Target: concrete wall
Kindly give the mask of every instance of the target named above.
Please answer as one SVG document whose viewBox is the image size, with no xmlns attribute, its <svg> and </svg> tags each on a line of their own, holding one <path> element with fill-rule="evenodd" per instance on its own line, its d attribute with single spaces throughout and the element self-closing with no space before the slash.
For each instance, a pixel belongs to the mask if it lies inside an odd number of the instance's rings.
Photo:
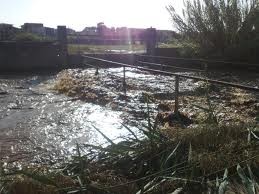
<svg viewBox="0 0 259 194">
<path fill-rule="evenodd" d="M 59 44 L 52 42 L 0 42 L 0 71 L 37 71 L 46 70 L 50 71 L 56 69 L 70 68 L 79 67 L 88 67 L 83 65 L 85 63 L 96 64 L 105 67 L 116 67 L 118 66 L 101 62 L 98 62 L 94 60 L 85 60 L 81 55 L 76 55 L 62 56 L 60 52 L 62 51 L 61 47 Z M 224 63 L 213 61 L 209 62 L 205 62 L 202 60 L 198 60 L 177 58 L 169 59 L 147 58 L 137 57 L 139 60 L 146 61 L 154 62 L 182 67 L 188 67 L 193 68 L 204 69 L 205 65 L 207 64 L 209 70 L 217 70 L 221 71 L 227 69 L 233 71 L 235 70 L 240 71 L 248 71 L 259 72 L 259 65 L 252 65 L 233 63 Z M 133 54 L 112 54 L 87 54 L 90 56 L 98 58 L 102 58 L 108 60 L 134 65 L 136 60 L 136 56 Z M 164 52 L 171 52 L 170 49 L 166 49 L 163 51 L 159 51 L 158 55 L 167 56 Z M 67 61 L 67 64 L 64 64 L 64 61 Z"/>
<path fill-rule="evenodd" d="M 177 57 L 179 56 L 179 52 L 177 48 L 155 48 L 155 55 L 158 56 L 164 56 L 173 57 Z"/>
<path fill-rule="evenodd" d="M 171 58 L 143 58 L 146 59 L 143 61 L 147 61 L 151 62 L 177 66 L 181 67 L 190 68 L 195 68 L 204 70 L 206 65 L 209 71 L 230 71 L 255 72 L 259 72 L 259 64 L 249 64 L 237 62 L 236 61 L 230 62 L 232 61 L 226 62 L 222 62 L 220 59 L 219 61 L 215 60 L 208 60 L 208 61 L 201 59 L 183 58 L 173 57 Z M 160 55 L 158 56 L 162 56 L 164 55 Z"/>
<path fill-rule="evenodd" d="M 135 65 L 135 55 L 133 54 L 87 54 L 87 56 L 95 57 L 97 58 L 101 58 L 107 60 L 119 62 L 133 65 L 134 63 Z M 95 64 L 100 65 L 103 67 L 118 67 L 118 65 L 115 65 L 107 63 L 101 62 L 97 62 L 96 60 L 84 59 L 83 57 L 79 58 L 79 56 L 77 57 L 73 56 L 69 56 L 70 60 L 70 64 L 77 64 L 75 63 L 81 60 L 82 65 L 85 61 L 85 63 L 89 62 L 91 64 Z M 73 57 L 74 61 L 71 60 Z"/>
<path fill-rule="evenodd" d="M 51 42 L 0 42 L 0 71 L 25 71 L 46 69 L 57 68 L 63 68 L 62 59 L 60 56 L 60 47 L 58 44 Z"/>
<path fill-rule="evenodd" d="M 172 57 L 171 59 L 165 59 L 167 58 L 161 59 L 157 58 L 153 59 L 146 59 L 146 61 L 154 62 L 177 66 L 184 67 L 204 69 L 205 65 L 207 65 L 208 69 L 208 70 L 215 71 L 224 71 L 224 70 L 252 72 L 259 72 L 259 64 L 248 64 L 236 61 L 230 61 L 226 63 L 222 63 L 222 61 L 226 61 L 228 60 L 220 59 L 213 59 L 206 61 L 202 59 L 182 58 L 178 56 L 180 56 L 178 48 L 156 48 L 155 51 L 155 55 L 157 56 Z"/>
</svg>

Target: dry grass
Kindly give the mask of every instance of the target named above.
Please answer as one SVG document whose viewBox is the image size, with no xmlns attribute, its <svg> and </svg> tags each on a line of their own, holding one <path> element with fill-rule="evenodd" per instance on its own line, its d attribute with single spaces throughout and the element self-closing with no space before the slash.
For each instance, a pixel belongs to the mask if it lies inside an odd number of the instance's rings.
<svg viewBox="0 0 259 194">
<path fill-rule="evenodd" d="M 16 176 L 16 180 L 12 183 L 9 186 L 9 193 L 12 194 L 58 194 L 57 188 L 54 186 L 43 184 L 42 183 L 30 178 L 23 178 L 25 177 L 17 178 Z"/>
<path fill-rule="evenodd" d="M 171 139 L 174 141 L 180 141 L 188 147 L 188 145 L 191 145 L 191 160 L 202 173 L 201 176 L 208 175 L 212 174 L 217 171 L 224 171 L 225 168 L 236 168 L 236 164 L 241 163 L 244 161 L 248 160 L 256 166 L 259 166 L 259 157 L 258 142 L 253 141 L 248 143 L 248 135 L 247 126 L 236 125 L 230 126 L 204 125 L 198 125 L 197 127 L 191 128 L 182 129 L 178 128 L 164 128 L 163 131 Z"/>
<path fill-rule="evenodd" d="M 225 126 L 207 125 L 200 125 L 194 128 L 177 129 L 175 128 L 151 129 L 147 127 L 146 129 L 140 129 L 145 134 L 146 138 L 142 139 L 132 139 L 116 144 L 112 144 L 107 147 L 100 147 L 92 145 L 85 145 L 77 146 L 78 154 L 67 164 L 61 164 L 63 170 L 51 169 L 32 168 L 26 171 L 22 171 L 16 175 L 12 176 L 13 180 L 9 186 L 11 193 L 41 193 L 65 193 L 75 191 L 75 193 L 83 193 L 90 194 L 95 193 L 100 194 L 104 193 L 125 194 L 135 193 L 149 183 L 155 187 L 145 193 L 167 193 L 172 192 L 180 187 L 183 188 L 184 193 L 203 192 L 207 193 L 208 188 L 214 189 L 217 194 L 219 189 L 216 185 L 216 178 L 221 178 L 226 168 L 228 169 L 229 184 L 226 193 L 245 193 L 247 185 L 242 184 L 236 169 L 239 163 L 245 169 L 248 164 L 255 173 L 259 168 L 259 157 L 258 142 L 255 138 L 247 139 L 248 133 L 246 125 Z M 86 156 L 81 156 L 80 149 L 86 149 L 90 153 Z M 209 179 L 211 182 L 205 184 L 202 179 Z"/>
</svg>

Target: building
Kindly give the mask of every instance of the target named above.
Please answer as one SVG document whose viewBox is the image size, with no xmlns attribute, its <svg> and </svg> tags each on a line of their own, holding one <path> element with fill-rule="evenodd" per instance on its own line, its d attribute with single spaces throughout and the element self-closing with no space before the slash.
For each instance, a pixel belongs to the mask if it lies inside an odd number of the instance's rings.
<svg viewBox="0 0 259 194">
<path fill-rule="evenodd" d="M 45 36 L 51 38 L 55 38 L 57 35 L 56 29 L 48 27 L 44 27 L 45 31 Z"/>
<path fill-rule="evenodd" d="M 10 40 L 14 39 L 15 35 L 17 31 L 18 30 L 14 27 L 12 26 L 14 25 L 8 24 L 3 23 L 1 24 L 0 25 L 0 41 L 3 41 Z"/>
<path fill-rule="evenodd" d="M 75 30 L 70 28 L 66 28 L 67 34 L 74 35 L 76 34 L 76 31 Z"/>
<path fill-rule="evenodd" d="M 157 41 L 161 43 L 167 43 L 171 41 L 173 39 L 179 37 L 179 36 L 176 32 L 169 30 L 157 30 Z"/>
<path fill-rule="evenodd" d="M 40 36 L 45 36 L 45 29 L 42 23 L 24 23 L 24 25 L 22 25 L 22 29 L 24 32 L 36 34 Z"/>
<path fill-rule="evenodd" d="M 78 34 L 82 35 L 95 36 L 99 35 L 98 34 L 97 31 L 97 27 L 93 26 L 95 27 L 85 27 L 83 31 Z"/>
</svg>

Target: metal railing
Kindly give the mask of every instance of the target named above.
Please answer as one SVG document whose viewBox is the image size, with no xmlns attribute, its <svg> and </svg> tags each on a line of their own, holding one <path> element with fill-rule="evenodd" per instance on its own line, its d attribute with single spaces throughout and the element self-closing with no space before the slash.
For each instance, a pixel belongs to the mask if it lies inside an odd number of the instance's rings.
<svg viewBox="0 0 259 194">
<path fill-rule="evenodd" d="M 117 65 L 121 67 L 123 67 L 123 86 L 125 94 L 126 94 L 126 78 L 125 67 L 128 67 L 140 70 L 147 71 L 154 73 L 158 73 L 170 76 L 175 76 L 175 112 L 178 113 L 179 109 L 179 86 L 180 78 L 193 79 L 193 80 L 204 81 L 209 83 L 216 84 L 233 87 L 249 91 L 258 92 L 259 92 L 259 88 L 255 87 L 246 86 L 246 85 L 239 84 L 228 82 L 216 80 L 205 78 L 194 76 L 177 74 L 177 73 L 168 72 L 166 71 L 153 69 L 131 65 L 119 62 L 112 61 L 94 57 L 91 57 L 86 55 L 82 55 L 84 58 L 101 62 Z M 157 64 L 155 65 L 159 65 L 163 66 L 161 64 Z"/>
<path fill-rule="evenodd" d="M 205 70 L 191 68 L 187 68 L 176 66 L 171 65 L 167 65 L 159 63 L 154 63 L 142 61 L 138 61 L 136 62 L 142 64 L 146 65 L 144 64 L 148 65 L 157 66 L 161 67 L 161 70 L 165 70 L 163 69 L 166 68 L 176 69 L 190 71 L 200 72 L 204 72 L 207 70 L 203 69 Z"/>
<path fill-rule="evenodd" d="M 173 57 L 159 56 L 147 55 L 135 54 L 135 56 L 146 58 L 161 59 L 169 59 L 174 60 L 189 61 L 193 61 L 200 62 L 204 64 L 211 63 L 218 63 L 225 64 L 240 65 L 244 65 L 248 67 L 259 67 L 259 64 L 255 64 L 242 62 L 234 62 L 230 61 L 214 60 L 202 59 L 194 58 L 189 58 Z"/>
</svg>

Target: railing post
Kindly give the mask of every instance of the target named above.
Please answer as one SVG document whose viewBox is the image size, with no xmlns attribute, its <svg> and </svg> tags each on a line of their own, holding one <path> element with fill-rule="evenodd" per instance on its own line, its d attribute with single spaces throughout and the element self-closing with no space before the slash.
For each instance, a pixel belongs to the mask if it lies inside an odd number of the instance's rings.
<svg viewBox="0 0 259 194">
<path fill-rule="evenodd" d="M 125 67 L 123 67 L 123 88 L 125 96 L 126 96 L 126 76 Z"/>
<path fill-rule="evenodd" d="M 164 64 L 161 64 L 161 70 L 164 71 Z"/>
<path fill-rule="evenodd" d="M 151 28 L 146 29 L 145 39 L 146 41 L 146 54 L 149 55 L 155 55 L 155 51 L 157 44 L 157 33 L 156 29 L 151 27 Z"/>
<path fill-rule="evenodd" d="M 95 74 L 96 75 L 100 74 L 99 73 L 99 68 L 97 66 Z"/>
<path fill-rule="evenodd" d="M 204 71 L 207 72 L 208 70 L 208 66 L 206 62 L 204 65 Z"/>
<path fill-rule="evenodd" d="M 179 112 L 179 77 L 177 74 L 175 77 L 175 107 L 174 112 L 177 113 Z"/>
<path fill-rule="evenodd" d="M 60 55 L 62 65 L 65 66 L 67 65 L 68 54 L 67 43 L 67 31 L 66 26 L 58 26 L 57 29 L 57 38 L 59 45 L 59 57 Z"/>
<path fill-rule="evenodd" d="M 138 62 L 138 59 L 136 54 L 134 54 L 133 57 L 133 65 L 136 66 L 137 66 Z"/>
</svg>

